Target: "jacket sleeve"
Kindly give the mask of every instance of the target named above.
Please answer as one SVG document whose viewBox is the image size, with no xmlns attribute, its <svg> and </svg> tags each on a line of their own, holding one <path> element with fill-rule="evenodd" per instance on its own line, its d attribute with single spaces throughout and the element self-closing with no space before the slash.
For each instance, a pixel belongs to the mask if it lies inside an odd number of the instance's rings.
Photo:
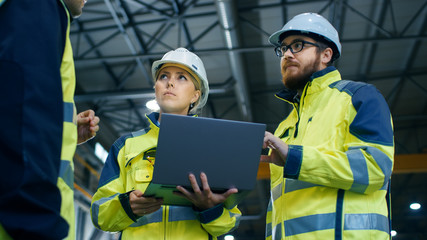
<svg viewBox="0 0 427 240">
<path fill-rule="evenodd" d="M 128 197 L 128 193 L 126 193 L 124 188 L 125 174 L 121 173 L 120 162 L 122 155 L 119 150 L 124 146 L 125 138 L 121 138 L 115 142 L 111 148 L 104 167 L 101 176 L 97 190 L 93 197 L 90 210 L 92 219 L 94 226 L 101 230 L 114 232 L 123 230 L 134 222 L 134 217 L 130 209 L 126 208 L 126 204 L 122 204 Z"/>
<path fill-rule="evenodd" d="M 205 230 L 211 235 L 216 237 L 224 234 L 228 232 L 232 231 L 238 227 L 240 222 L 241 214 L 240 210 L 235 206 L 231 209 L 227 209 L 223 204 L 219 204 L 219 205 L 201 212 L 197 212 L 200 222 Z"/>
<path fill-rule="evenodd" d="M 311 146 L 289 145 L 289 150 L 284 170 L 284 177 L 297 179 L 315 184 L 367 194 L 382 189 L 387 189 L 388 183 L 392 173 L 394 154 L 394 148 L 393 129 L 391 115 L 387 103 L 377 89 L 371 85 L 364 85 L 352 93 L 351 102 L 349 105 L 347 115 L 343 121 L 347 121 L 346 127 L 341 131 L 342 136 L 338 136 L 339 140 L 335 139 L 329 141 L 342 141 L 342 149 L 325 149 L 322 145 L 316 146 Z"/>
</svg>

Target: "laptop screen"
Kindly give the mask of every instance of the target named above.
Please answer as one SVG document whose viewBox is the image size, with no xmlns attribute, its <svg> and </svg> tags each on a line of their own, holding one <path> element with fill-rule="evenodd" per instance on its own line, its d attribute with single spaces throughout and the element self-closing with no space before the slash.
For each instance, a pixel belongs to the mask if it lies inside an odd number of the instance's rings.
<svg viewBox="0 0 427 240">
<path fill-rule="evenodd" d="M 152 182 L 151 182 L 144 195 L 153 195 L 159 197 L 166 191 L 175 191 L 176 184 L 191 189 L 187 174 L 194 173 L 201 188 L 201 184 L 199 176 L 201 172 L 206 172 L 210 188 L 215 192 L 223 192 L 235 186 L 241 194 L 254 189 L 266 126 L 262 124 L 237 121 L 168 114 L 162 114 Z M 174 205 L 174 200 L 181 202 L 176 199 L 169 200 L 164 198 L 166 204 Z M 179 203 L 175 205 L 186 205 Z"/>
</svg>

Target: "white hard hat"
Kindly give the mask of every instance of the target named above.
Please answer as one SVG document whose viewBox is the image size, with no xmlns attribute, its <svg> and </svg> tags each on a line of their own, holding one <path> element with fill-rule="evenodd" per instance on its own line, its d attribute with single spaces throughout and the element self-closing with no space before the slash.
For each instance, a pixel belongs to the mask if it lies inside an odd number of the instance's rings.
<svg viewBox="0 0 427 240">
<path fill-rule="evenodd" d="M 282 29 L 272 34 L 269 38 L 269 42 L 275 46 L 280 46 L 282 41 L 286 35 L 290 35 L 296 32 L 313 36 L 317 37 L 321 37 L 328 42 L 332 43 L 332 48 L 334 52 L 333 56 L 333 60 L 337 59 L 341 54 L 341 46 L 338 33 L 328 20 L 316 13 L 304 13 L 295 16 L 288 22 L 284 25 Z"/>
<path fill-rule="evenodd" d="M 207 76 L 204 65 L 201 59 L 195 54 L 191 52 L 184 48 L 178 48 L 168 52 L 163 56 L 161 60 L 153 62 L 152 67 L 152 76 L 154 81 L 156 81 L 157 74 L 163 65 L 168 63 L 181 65 L 191 71 L 190 74 L 194 77 L 196 77 L 196 80 L 200 82 L 201 89 L 201 95 L 198 101 L 195 105 L 191 110 L 194 111 L 202 108 L 206 104 L 209 92 L 209 86 Z"/>
</svg>

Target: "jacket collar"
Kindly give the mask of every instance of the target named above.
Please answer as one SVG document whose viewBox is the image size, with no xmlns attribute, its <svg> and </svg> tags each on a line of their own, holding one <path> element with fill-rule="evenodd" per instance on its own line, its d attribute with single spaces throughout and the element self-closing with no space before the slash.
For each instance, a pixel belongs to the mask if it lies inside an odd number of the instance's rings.
<svg viewBox="0 0 427 240">
<path fill-rule="evenodd" d="M 159 117 L 159 113 L 157 112 L 153 112 L 148 115 L 146 115 L 147 119 L 148 119 L 150 124 L 150 128 L 153 128 L 155 125 L 158 129 L 160 127 L 160 123 L 158 121 Z"/>
<path fill-rule="evenodd" d="M 310 80 L 305 87 L 307 92 L 306 95 L 308 95 L 321 90 L 326 87 L 333 82 L 341 80 L 341 76 L 338 70 L 334 66 L 330 66 L 326 68 L 317 72 L 313 73 Z M 298 97 L 297 92 L 289 89 L 285 88 L 279 92 L 274 95 L 278 98 L 292 103 L 299 101 L 299 95 Z"/>
<path fill-rule="evenodd" d="M 160 122 L 158 121 L 160 114 L 157 112 L 153 112 L 148 115 L 146 115 L 147 119 L 148 119 L 150 124 L 150 128 L 153 128 L 155 126 L 158 128 L 160 128 Z M 196 114 L 189 114 L 186 116 L 198 117 L 198 115 Z"/>
</svg>

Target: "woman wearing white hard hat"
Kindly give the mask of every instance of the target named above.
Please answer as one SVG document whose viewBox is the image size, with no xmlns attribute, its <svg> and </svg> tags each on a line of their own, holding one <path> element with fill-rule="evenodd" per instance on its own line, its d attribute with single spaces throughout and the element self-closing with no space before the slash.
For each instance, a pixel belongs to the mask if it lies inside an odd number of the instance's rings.
<svg viewBox="0 0 427 240">
<path fill-rule="evenodd" d="M 147 116 L 151 126 L 140 131 L 123 136 L 114 143 L 111 149 L 102 172 L 97 191 L 94 195 L 91 207 L 91 214 L 94 225 L 101 230 L 113 232 L 120 231 L 122 239 L 175 239 L 217 239 L 217 236 L 222 235 L 237 227 L 241 213 L 236 206 L 231 209 L 225 208 L 223 204 L 227 197 L 238 191 L 234 187 L 223 194 L 216 194 L 210 191 L 200 191 L 194 175 L 190 174 L 189 179 L 193 186 L 194 194 L 181 187 L 177 189 L 193 203 L 193 207 L 163 205 L 163 200 L 150 197 L 144 197 L 143 194 L 151 180 L 154 167 L 154 161 L 161 118 L 162 113 L 186 115 L 193 114 L 202 108 L 207 100 L 209 89 L 206 73 L 203 63 L 198 56 L 184 48 L 178 48 L 165 54 L 162 59 L 154 62 L 152 66 L 152 75 L 155 82 L 155 95 L 160 109 L 159 113 L 154 112 Z M 207 176 L 202 173 L 200 177 L 204 189 L 209 189 Z"/>
</svg>

